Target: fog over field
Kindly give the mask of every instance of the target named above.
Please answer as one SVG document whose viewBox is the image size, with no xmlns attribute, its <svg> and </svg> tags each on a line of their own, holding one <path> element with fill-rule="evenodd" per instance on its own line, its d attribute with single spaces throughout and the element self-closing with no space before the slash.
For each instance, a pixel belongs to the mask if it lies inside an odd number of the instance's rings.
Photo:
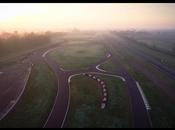
<svg viewBox="0 0 175 130">
<path fill-rule="evenodd" d="M 139 42 L 143 42 L 144 44 L 156 49 L 162 50 L 168 52 L 174 52 L 174 33 L 173 28 L 175 31 L 175 16 L 173 15 L 175 4 L 162 3 L 156 4 L 152 3 L 144 4 L 140 3 L 134 4 L 115 3 L 107 4 L 104 3 L 100 4 L 91 4 L 93 3 L 85 4 L 81 3 L 77 4 L 64 4 L 66 3 L 48 4 L 41 3 L 36 4 L 32 3 L 28 4 L 23 3 L 23 4 L 4 4 L 0 4 L 0 50 L 1 48 L 0 55 L 6 54 L 7 50 L 10 54 L 14 51 L 22 50 L 26 48 L 33 48 L 30 46 L 39 46 L 39 44 L 47 44 L 50 42 L 58 42 L 62 40 L 61 38 L 64 34 L 68 32 L 73 35 L 69 35 L 69 38 L 74 37 L 83 37 L 82 31 L 90 32 L 95 31 L 101 32 L 102 31 L 124 31 L 123 34 L 133 38 Z M 51 36 L 49 32 L 55 32 L 55 34 Z M 36 37 L 34 33 L 39 33 Z M 19 39 L 18 35 L 23 35 Z M 36 42 L 31 42 L 31 40 L 36 40 Z M 86 37 L 88 35 L 83 35 Z M 15 45 L 13 49 L 13 44 Z"/>
<path fill-rule="evenodd" d="M 28 4 L 22 3 L 24 4 L 7 4 L 3 3 L 5 4 L 0 4 L 0 25 L 1 31 L 18 31 L 22 32 L 31 31 L 37 32 L 44 31 L 66 31 L 70 29 L 77 28 L 83 30 L 95 30 L 118 29 L 145 29 L 149 30 L 166 29 L 171 29 L 175 28 L 175 17 L 173 13 L 174 12 L 175 4 L 166 3 L 162 4 L 160 3 L 156 4 L 152 3 L 132 3 L 134 4 L 128 3 L 107 3 L 109 4 L 101 3 L 102 4 L 91 3 L 85 4 L 81 3 L 73 4 L 69 3 L 69 4 L 62 3 L 48 4 L 40 3 L 36 4 L 32 3 Z"/>
<path fill-rule="evenodd" d="M 175 128 L 175 25 L 175 4 L 163 3 L 126 3 L 100 3 L 102 4 L 84 3 L 73 4 L 59 3 L 52 4 L 46 3 L 20 3 L 9 4 L 0 4 L 0 128 Z"/>
</svg>

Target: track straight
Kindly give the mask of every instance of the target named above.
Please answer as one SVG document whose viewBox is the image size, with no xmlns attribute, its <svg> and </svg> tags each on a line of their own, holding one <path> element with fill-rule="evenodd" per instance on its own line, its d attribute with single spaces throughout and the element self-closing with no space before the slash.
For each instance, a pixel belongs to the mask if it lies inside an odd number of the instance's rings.
<svg viewBox="0 0 175 130">
<path fill-rule="evenodd" d="M 128 90 L 128 92 L 130 99 L 132 113 L 133 123 L 133 127 L 136 128 L 150 128 L 151 126 L 150 120 L 149 113 L 148 113 L 143 100 L 142 97 L 141 93 L 140 93 L 135 80 L 127 71 L 126 69 L 119 60 L 117 53 L 116 55 L 116 50 L 114 49 L 113 44 L 116 44 L 114 38 L 106 36 L 106 40 L 110 41 L 106 44 L 108 44 L 108 49 L 112 57 L 111 59 L 112 63 L 116 66 L 118 73 L 127 81 L 125 82 Z"/>
<path fill-rule="evenodd" d="M 136 128 L 150 128 L 151 126 L 149 120 L 149 116 L 146 108 L 145 107 L 144 102 L 138 88 L 134 78 L 129 75 L 125 69 L 120 63 L 117 58 L 112 58 L 112 62 L 119 67 L 120 73 L 126 80 L 126 85 L 128 89 L 129 94 L 132 108 L 133 120 L 133 127 Z"/>
</svg>

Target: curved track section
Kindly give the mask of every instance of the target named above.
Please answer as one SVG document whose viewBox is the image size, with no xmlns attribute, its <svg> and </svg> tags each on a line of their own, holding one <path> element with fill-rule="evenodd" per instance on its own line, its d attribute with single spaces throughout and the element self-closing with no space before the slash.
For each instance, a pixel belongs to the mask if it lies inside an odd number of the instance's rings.
<svg viewBox="0 0 175 130">
<path fill-rule="evenodd" d="M 66 120 L 67 114 L 69 110 L 70 100 L 70 86 L 69 84 L 72 77 L 84 73 L 90 73 L 103 75 L 117 77 L 115 78 L 119 78 L 124 82 L 125 82 L 128 89 L 132 107 L 133 119 L 133 127 L 136 128 L 146 128 L 150 127 L 149 116 L 145 107 L 144 102 L 136 84 L 135 80 L 128 74 L 124 68 L 120 65 L 120 72 L 119 72 L 121 76 L 119 76 L 115 74 L 108 73 L 107 71 L 99 69 L 98 67 L 104 62 L 110 58 L 112 53 L 108 54 L 106 58 L 101 59 L 100 61 L 86 69 L 71 71 L 72 70 L 67 71 L 60 68 L 59 65 L 52 60 L 51 59 L 48 54 L 56 48 L 54 48 L 45 52 L 42 56 L 48 65 L 51 67 L 55 74 L 58 80 L 58 90 L 54 105 L 50 114 L 44 126 L 46 128 L 63 128 Z M 120 64 L 117 60 L 112 57 L 112 61 L 116 64 Z"/>
</svg>

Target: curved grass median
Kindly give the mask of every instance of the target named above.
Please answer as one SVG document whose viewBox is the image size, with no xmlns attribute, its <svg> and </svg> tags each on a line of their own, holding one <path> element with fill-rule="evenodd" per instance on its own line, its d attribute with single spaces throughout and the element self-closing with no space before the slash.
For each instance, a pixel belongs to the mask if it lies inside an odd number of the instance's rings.
<svg viewBox="0 0 175 130">
<path fill-rule="evenodd" d="M 0 127 L 11 128 L 27 128 L 32 127 L 30 128 L 37 127 L 43 127 L 44 124 L 51 110 L 54 100 L 56 93 L 57 88 L 56 85 L 56 81 L 54 75 L 47 65 L 43 63 L 34 66 L 25 90 L 23 95 L 20 100 L 12 111 L 1 121 L 0 122 Z"/>
<path fill-rule="evenodd" d="M 100 60 L 101 58 L 105 57 L 105 49 L 103 45 L 104 44 L 89 43 L 85 43 L 83 44 L 75 44 L 67 45 L 63 46 L 57 50 L 53 51 L 50 55 L 54 61 L 55 60 L 63 69 L 70 69 L 68 70 L 84 68 L 88 67 L 93 64 Z"/>
<path fill-rule="evenodd" d="M 100 102 L 101 98 L 100 95 L 101 91 L 97 84 L 97 82 L 84 76 L 77 76 L 71 79 L 71 93 L 70 110 L 68 114 L 67 120 L 66 127 L 71 128 L 79 127 L 82 128 L 103 128 L 107 127 L 112 128 L 120 128 L 131 127 L 131 115 L 130 111 L 129 100 L 127 96 L 127 92 L 124 86 L 124 84 L 121 80 L 111 77 L 113 78 L 106 76 L 97 76 L 104 80 L 107 84 L 108 91 L 109 95 L 109 99 L 107 108 L 103 109 L 101 109 Z"/>
</svg>

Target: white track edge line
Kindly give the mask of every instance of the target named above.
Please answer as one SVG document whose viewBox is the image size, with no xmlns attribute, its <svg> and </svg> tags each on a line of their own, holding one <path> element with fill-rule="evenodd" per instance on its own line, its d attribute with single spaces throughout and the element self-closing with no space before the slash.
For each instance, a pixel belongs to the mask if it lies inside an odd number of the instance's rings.
<svg viewBox="0 0 175 130">
<path fill-rule="evenodd" d="M 150 106 L 146 97 L 138 81 L 136 81 L 136 84 L 141 95 L 144 102 L 145 106 L 147 110 L 151 110 L 151 106 Z"/>
<path fill-rule="evenodd" d="M 31 73 L 32 67 L 29 67 L 28 70 L 29 71 L 26 77 L 27 77 L 25 81 L 24 86 L 20 94 L 17 98 L 14 104 L 10 107 L 8 111 L 4 114 L 3 115 L 0 119 L 0 121 L 7 116 L 7 115 L 14 107 L 16 105 L 23 94 L 25 89 L 27 85 L 27 83 L 29 79 Z"/>
</svg>

